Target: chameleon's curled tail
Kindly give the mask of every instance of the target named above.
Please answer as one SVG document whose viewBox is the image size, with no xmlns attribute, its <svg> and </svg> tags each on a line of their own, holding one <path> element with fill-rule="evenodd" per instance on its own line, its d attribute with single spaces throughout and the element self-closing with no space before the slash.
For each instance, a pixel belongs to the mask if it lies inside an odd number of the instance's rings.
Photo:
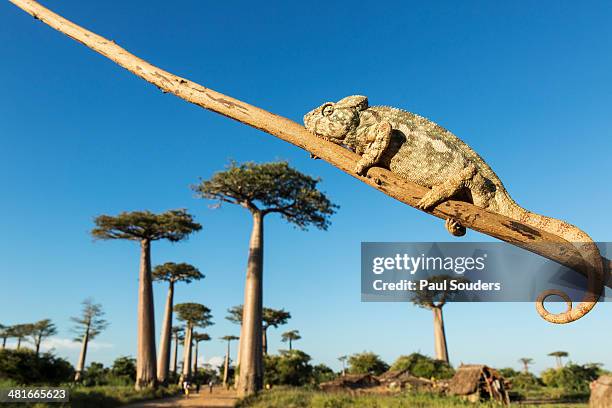
<svg viewBox="0 0 612 408">
<path fill-rule="evenodd" d="M 513 203 L 509 207 L 514 209 L 512 217 L 528 225 L 561 237 L 572 244 L 581 255 L 587 275 L 587 290 L 583 298 L 578 305 L 573 306 L 570 298 L 565 292 L 558 290 L 548 290 L 541 292 L 536 300 L 536 308 L 539 314 L 546 320 L 552 323 L 563 324 L 572 322 L 579 319 L 585 315 L 595 306 L 603 290 L 604 267 L 600 251 L 590 236 L 577 227 L 560 220 L 536 214 L 524 209 L 507 197 Z M 555 314 L 546 310 L 544 303 L 547 298 L 554 295 L 561 297 L 567 303 L 567 311 Z"/>
</svg>

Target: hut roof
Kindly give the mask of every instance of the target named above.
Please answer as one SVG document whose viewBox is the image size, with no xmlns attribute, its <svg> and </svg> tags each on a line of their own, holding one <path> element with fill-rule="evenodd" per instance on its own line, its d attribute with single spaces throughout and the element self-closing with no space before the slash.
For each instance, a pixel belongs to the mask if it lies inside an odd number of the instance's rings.
<svg viewBox="0 0 612 408">
<path fill-rule="evenodd" d="M 456 395 L 468 395 L 477 391 L 480 385 L 483 370 L 488 368 L 483 365 L 462 365 L 457 370 L 453 378 L 449 383 L 448 388 L 449 393 Z"/>
</svg>

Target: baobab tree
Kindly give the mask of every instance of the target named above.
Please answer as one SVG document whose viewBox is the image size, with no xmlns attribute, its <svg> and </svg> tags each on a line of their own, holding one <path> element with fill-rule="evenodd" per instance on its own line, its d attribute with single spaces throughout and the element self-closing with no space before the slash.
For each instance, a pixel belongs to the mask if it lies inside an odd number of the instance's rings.
<svg viewBox="0 0 612 408">
<path fill-rule="evenodd" d="M 434 323 L 434 346 L 436 359 L 449 363 L 448 351 L 442 310 L 447 301 L 453 296 L 455 292 L 450 290 L 434 290 L 423 289 L 410 292 L 412 295 L 412 302 L 416 305 L 420 307 L 432 310 Z M 431 283 L 438 283 L 447 282 L 446 287 L 450 287 L 447 281 L 451 279 L 462 281 L 462 279 L 455 277 L 451 278 L 445 275 L 439 275 L 427 279 Z"/>
<path fill-rule="evenodd" d="M 26 323 L 28 324 L 18 324 L 11 327 L 11 337 L 16 338 L 17 340 L 17 344 L 16 348 L 19 349 L 21 348 L 21 344 L 23 340 L 30 336 L 33 330 L 33 324 Z"/>
<path fill-rule="evenodd" d="M 348 356 L 347 355 L 343 355 L 337 358 L 341 362 L 342 366 L 342 376 L 344 376 L 346 372 L 346 362 L 348 358 Z"/>
<path fill-rule="evenodd" d="M 96 226 L 91 232 L 94 238 L 103 240 L 120 239 L 139 241 L 141 249 L 138 298 L 137 367 L 135 388 L 138 389 L 157 386 L 156 369 L 156 359 L 154 309 L 151 267 L 151 242 L 158 240 L 165 239 L 172 242 L 178 242 L 184 240 L 192 233 L 201 230 L 201 225 L 193 221 L 193 217 L 183 209 L 179 209 L 157 214 L 147 211 L 123 212 L 116 216 L 100 215 L 94 219 Z"/>
<path fill-rule="evenodd" d="M 172 372 L 176 375 L 177 371 L 178 357 L 178 350 L 179 342 L 184 340 L 183 332 L 184 334 L 184 327 L 174 326 L 172 328 L 172 335 L 174 338 L 174 346 L 172 368 Z"/>
<path fill-rule="evenodd" d="M 282 341 L 285 342 L 289 342 L 289 350 L 292 350 L 292 342 L 301 339 L 301 337 L 298 330 L 292 330 L 286 332 L 282 334 Z"/>
<path fill-rule="evenodd" d="M 227 346 L 224 364 L 223 385 L 225 389 L 227 387 L 229 378 L 228 379 L 229 374 L 230 354 L 230 344 L 232 340 L 238 340 L 239 338 L 238 336 L 232 335 L 227 335 L 220 338 L 223 340 L 227 342 Z"/>
<path fill-rule="evenodd" d="M 80 355 L 76 369 L 74 382 L 78 382 L 82 379 L 82 375 L 85 365 L 87 350 L 90 341 L 94 339 L 108 326 L 108 322 L 103 318 L 104 314 L 101 304 L 95 304 L 91 298 L 82 301 L 82 311 L 80 317 L 72 317 L 71 320 L 76 324 L 72 331 L 76 334 L 74 341 L 81 341 L 81 350 Z"/>
<path fill-rule="evenodd" d="M 199 343 L 203 341 L 210 341 L 211 337 L 206 333 L 198 333 L 194 332 L 192 337 L 193 339 L 194 348 L 193 371 L 194 376 L 198 375 L 197 374 L 197 370 L 199 351 Z"/>
<path fill-rule="evenodd" d="M 184 351 L 183 368 L 179 382 L 181 383 L 190 378 L 191 374 L 193 332 L 195 327 L 200 327 L 204 328 L 213 324 L 211 320 L 212 318 L 211 312 L 209 308 L 201 304 L 195 303 L 183 303 L 175 305 L 174 309 L 177 314 L 178 320 L 185 322 L 184 337 L 184 343 L 183 347 Z"/>
<path fill-rule="evenodd" d="M 529 372 L 529 365 L 532 365 L 534 361 L 532 360 L 534 359 L 530 358 L 522 357 L 524 358 L 520 358 L 518 361 L 523 364 L 523 370 L 525 374 L 528 374 Z"/>
<path fill-rule="evenodd" d="M 179 263 L 167 262 L 154 268 L 152 272 L 153 280 L 168 282 L 168 291 L 160 339 L 159 353 L 157 369 L 157 376 L 158 382 L 165 385 L 167 383 L 169 370 L 171 345 L 172 317 L 174 293 L 175 283 L 179 282 L 190 283 L 194 280 L 204 279 L 204 275 L 195 267 L 186 263 Z"/>
<path fill-rule="evenodd" d="M 32 330 L 30 334 L 33 343 L 35 347 L 35 352 L 37 357 L 39 356 L 40 346 L 43 339 L 57 334 L 57 329 L 50 319 L 44 319 L 32 324 Z"/>
<path fill-rule="evenodd" d="M 268 347 L 267 334 L 267 330 L 271 327 L 277 328 L 280 325 L 284 325 L 291 318 L 291 314 L 283 309 L 275 309 L 263 307 L 262 312 L 262 350 L 264 355 L 267 355 Z M 226 318 L 234 323 L 241 324 L 242 322 L 243 306 L 239 305 L 227 310 L 231 314 Z"/>
<path fill-rule="evenodd" d="M 238 367 L 239 371 L 238 392 L 241 396 L 249 395 L 261 390 L 263 383 L 262 323 L 263 295 L 263 259 L 264 217 L 269 214 L 278 214 L 288 222 L 304 230 L 311 226 L 324 230 L 330 225 L 329 218 L 334 213 L 336 206 L 316 187 L 320 180 L 307 176 L 292 168 L 285 162 L 263 164 L 247 163 L 239 165 L 231 163 L 227 170 L 214 174 L 212 178 L 192 187 L 199 197 L 242 206 L 251 213 L 253 224 L 250 238 L 244 297 L 244 310 L 242 322 Z"/>
<path fill-rule="evenodd" d="M 563 367 L 562 357 L 563 358 L 568 357 L 569 353 L 565 351 L 556 351 L 548 354 L 548 356 L 552 356 L 555 357 L 556 361 L 556 368 L 559 369 Z"/>
<path fill-rule="evenodd" d="M 6 345 L 7 339 L 11 337 L 11 331 L 10 326 L 8 326 L 0 325 L 0 336 L 2 339 L 2 349 L 6 349 Z"/>
</svg>

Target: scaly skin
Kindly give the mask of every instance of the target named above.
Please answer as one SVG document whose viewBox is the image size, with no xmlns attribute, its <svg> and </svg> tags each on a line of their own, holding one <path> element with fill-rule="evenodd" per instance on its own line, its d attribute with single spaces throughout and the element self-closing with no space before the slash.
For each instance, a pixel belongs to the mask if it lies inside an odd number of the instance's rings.
<svg viewBox="0 0 612 408">
<path fill-rule="evenodd" d="M 560 236 L 574 245 L 583 257 L 588 277 L 588 291 L 576 308 L 564 292 L 553 290 L 542 292 L 536 301 L 536 310 L 547 321 L 560 324 L 571 322 L 581 318 L 594 307 L 602 290 L 604 273 L 601 255 L 593 240 L 580 229 L 563 221 L 532 213 L 516 204 L 504 187 L 500 179 L 480 156 L 465 143 L 446 129 L 423 117 L 400 109 L 381 106 L 369 107 L 367 97 L 357 95 L 344 98 L 336 103 L 327 102 L 303 116 L 306 128 L 317 136 L 346 147 L 362 156 L 353 170 L 360 175 L 365 175 L 370 167 L 375 166 L 386 168 L 401 177 L 420 185 L 431 189 L 416 206 L 426 211 L 451 198 L 463 200 L 494 213 L 518 220 L 533 227 Z M 566 312 L 555 314 L 548 312 L 544 306 L 545 299 L 553 295 L 561 296 L 569 306 Z M 452 235 L 460 236 L 465 234 L 465 228 L 453 219 L 447 219 L 446 227 Z"/>
</svg>

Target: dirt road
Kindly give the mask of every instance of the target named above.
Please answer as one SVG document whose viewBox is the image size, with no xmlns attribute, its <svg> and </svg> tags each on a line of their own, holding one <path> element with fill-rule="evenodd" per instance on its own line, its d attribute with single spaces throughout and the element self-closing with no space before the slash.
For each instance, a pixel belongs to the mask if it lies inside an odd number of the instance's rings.
<svg viewBox="0 0 612 408">
<path fill-rule="evenodd" d="M 213 408 L 226 408 L 233 407 L 238 398 L 233 390 L 228 391 L 220 387 L 215 387 L 213 393 L 209 393 L 207 386 L 202 388 L 199 394 L 191 393 L 188 397 L 182 396 L 158 400 L 149 401 L 126 406 L 126 408 L 170 408 L 174 407 Z"/>
</svg>

